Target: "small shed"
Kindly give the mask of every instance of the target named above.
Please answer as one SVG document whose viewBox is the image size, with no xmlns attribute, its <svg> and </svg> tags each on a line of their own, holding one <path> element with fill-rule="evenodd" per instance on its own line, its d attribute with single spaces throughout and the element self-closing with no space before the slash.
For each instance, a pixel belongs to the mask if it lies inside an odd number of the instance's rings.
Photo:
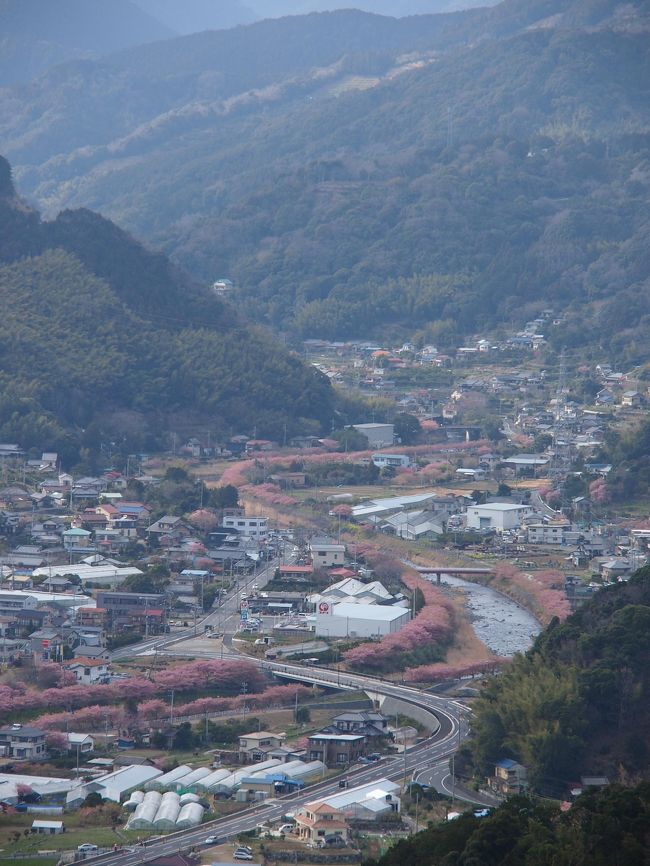
<svg viewBox="0 0 650 866">
<path fill-rule="evenodd" d="M 34 820 L 31 827 L 32 832 L 44 835 L 53 835 L 65 832 L 65 827 L 63 821 Z"/>
</svg>

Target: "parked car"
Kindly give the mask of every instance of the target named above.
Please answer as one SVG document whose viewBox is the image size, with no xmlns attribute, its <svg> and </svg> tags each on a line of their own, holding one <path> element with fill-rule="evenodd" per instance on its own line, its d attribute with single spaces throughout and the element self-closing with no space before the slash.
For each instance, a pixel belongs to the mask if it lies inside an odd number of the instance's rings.
<svg viewBox="0 0 650 866">
<path fill-rule="evenodd" d="M 98 851 L 98 846 L 94 844 L 90 843 L 83 843 L 77 846 L 77 851 L 83 853 L 87 853 L 94 852 Z"/>
<path fill-rule="evenodd" d="M 323 842 L 323 847 L 334 848 L 340 848 L 347 847 L 346 841 L 341 837 L 337 835 L 332 834 L 324 837 Z"/>
<path fill-rule="evenodd" d="M 250 861 L 253 859 L 252 854 L 250 851 L 242 848 L 238 848 L 233 855 L 234 859 L 241 860 Z"/>
</svg>

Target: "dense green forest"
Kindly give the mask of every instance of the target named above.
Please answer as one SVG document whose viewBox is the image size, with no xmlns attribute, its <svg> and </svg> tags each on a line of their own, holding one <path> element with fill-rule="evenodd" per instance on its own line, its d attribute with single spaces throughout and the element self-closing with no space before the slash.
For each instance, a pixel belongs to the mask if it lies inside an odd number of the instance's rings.
<svg viewBox="0 0 650 866">
<path fill-rule="evenodd" d="M 428 829 L 396 844 L 373 866 L 647 866 L 650 862 L 650 783 L 644 782 L 633 789 L 614 786 L 598 791 L 591 790 L 579 797 L 568 812 L 563 813 L 556 806 L 532 801 L 523 797 L 514 797 L 485 817 L 478 817 L 469 812 L 454 820 Z"/>
<path fill-rule="evenodd" d="M 0 323 L 0 439 L 20 442 L 22 446 L 59 449 L 66 461 L 75 460 L 81 448 L 96 450 L 103 440 L 117 439 L 131 450 L 161 446 L 165 432 L 174 430 L 182 435 L 204 429 L 219 434 L 238 432 L 278 437 L 298 431 L 327 429 L 333 412 L 333 395 L 328 380 L 277 345 L 267 333 L 243 324 L 231 308 L 192 283 L 160 254 L 151 253 L 112 223 L 89 211 L 64 212 L 53 222 L 43 222 L 15 196 L 8 163 L 0 157 L 0 297 L 4 314 Z"/>
<path fill-rule="evenodd" d="M 613 467 L 607 478 L 606 488 L 608 492 L 608 498 L 627 503 L 640 496 L 647 496 L 650 486 L 650 419 L 646 418 L 624 428 L 618 429 L 609 429 L 606 433 L 603 446 L 592 458 L 593 462 L 610 463 Z"/>
<path fill-rule="evenodd" d="M 488 773 L 498 759 L 511 756 L 525 765 L 535 789 L 560 796 L 569 782 L 583 775 L 605 774 L 611 779 L 637 780 L 650 777 L 650 566 L 645 566 L 629 582 L 604 588 L 563 623 L 553 622 L 537 639 L 532 649 L 523 656 L 516 656 L 511 666 L 486 686 L 476 710 L 471 748 L 478 774 Z"/>
<path fill-rule="evenodd" d="M 454 346 L 470 331 L 523 321 L 547 305 L 567 315 L 552 335 L 553 345 L 597 348 L 626 363 L 645 355 L 650 326 L 650 194 L 650 42 L 647 37 L 647 5 L 604 0 L 508 0 L 493 8 L 396 20 L 350 11 L 282 19 L 145 46 L 97 62 L 64 67 L 26 87 L 0 93 L 0 142 L 16 163 L 23 188 L 51 213 L 64 206 L 95 206 L 160 247 L 206 283 L 222 275 L 233 278 L 246 313 L 298 336 L 362 336 L 407 336 Z"/>
</svg>

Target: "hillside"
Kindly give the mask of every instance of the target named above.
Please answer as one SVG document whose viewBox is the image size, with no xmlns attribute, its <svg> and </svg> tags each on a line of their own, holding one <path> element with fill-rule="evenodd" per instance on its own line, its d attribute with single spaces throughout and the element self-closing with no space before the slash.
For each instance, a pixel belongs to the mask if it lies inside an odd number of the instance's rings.
<svg viewBox="0 0 650 866">
<path fill-rule="evenodd" d="M 561 812 L 557 806 L 542 802 L 536 803 L 523 797 L 515 797 L 485 817 L 479 817 L 469 812 L 454 820 L 435 825 L 390 847 L 387 853 L 377 861 L 378 866 L 570 866 L 648 866 L 650 859 L 650 784 L 644 783 L 629 790 L 615 786 L 600 791 L 592 790 L 580 796 L 568 812 Z"/>
<path fill-rule="evenodd" d="M 80 448 L 96 449 L 103 440 L 116 439 L 131 451 L 165 446 L 172 431 L 186 436 L 203 430 L 217 435 L 242 431 L 277 437 L 304 429 L 315 431 L 328 424 L 332 411 L 332 394 L 328 381 L 280 348 L 266 334 L 243 324 L 233 310 L 191 282 L 161 255 L 151 253 L 110 222 L 89 211 L 66 211 L 52 222 L 44 222 L 14 195 L 8 163 L 0 158 L 0 301 L 4 313 L 0 325 L 0 438 L 30 447 L 57 449 L 68 462 L 78 459 Z"/>
<path fill-rule="evenodd" d="M 0 0 L 0 87 L 31 79 L 55 64 L 76 58 L 86 58 L 113 52 L 130 46 L 170 37 L 174 32 L 146 13 L 133 0 L 111 0 L 110 4 L 102 0 Z"/>
<path fill-rule="evenodd" d="M 121 53 L 98 63 L 61 67 L 29 87 L 0 94 L 0 142 L 16 164 L 22 187 L 50 213 L 67 206 L 95 206 L 161 248 L 206 283 L 225 273 L 237 283 L 243 305 L 262 321 L 303 336 L 361 336 L 398 338 L 414 334 L 444 346 L 459 342 L 467 332 L 527 318 L 548 306 L 566 313 L 565 325 L 553 335 L 557 345 L 597 345 L 625 363 L 643 357 L 650 329 L 647 243 L 650 232 L 650 59 L 647 5 L 603 0 L 508 0 L 494 8 L 397 20 L 348 11 L 266 21 L 231 31 L 200 34 Z"/>
<path fill-rule="evenodd" d="M 472 750 L 479 774 L 488 773 L 498 759 L 511 756 L 527 766 L 531 780 L 536 789 L 561 797 L 568 783 L 585 775 L 606 775 L 612 780 L 631 781 L 650 778 L 650 565 L 640 570 L 628 583 L 615 585 L 599 591 L 592 600 L 561 624 L 550 624 L 525 656 L 516 657 L 511 667 L 486 687 L 473 723 Z"/>
<path fill-rule="evenodd" d="M 218 4 L 210 0 L 183 0 L 182 5 L 175 0 L 133 0 L 143 9 L 180 34 L 187 34 L 209 29 L 218 29 L 249 23 L 255 20 L 293 15 L 301 15 L 316 11 L 332 11 L 338 9 L 354 8 L 373 13 L 398 17 L 410 15 L 442 12 L 493 4 L 476 0 L 357 0 L 353 3 L 345 0 L 219 0 Z"/>
</svg>

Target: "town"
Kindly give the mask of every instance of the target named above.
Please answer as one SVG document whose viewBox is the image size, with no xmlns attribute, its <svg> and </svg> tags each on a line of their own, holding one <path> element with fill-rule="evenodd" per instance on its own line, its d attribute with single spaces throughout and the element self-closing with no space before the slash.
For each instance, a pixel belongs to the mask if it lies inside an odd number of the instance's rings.
<svg viewBox="0 0 650 866">
<path fill-rule="evenodd" d="M 551 311 L 502 345 L 481 338 L 452 357 L 408 344 L 396 348 L 308 341 L 304 350 L 327 376 L 366 395 L 375 418 L 344 426 L 327 438 L 301 437 L 281 443 L 241 434 L 222 441 L 197 430 L 162 455 L 104 453 L 91 474 L 63 469 L 56 452 L 26 453 L 18 443 L 0 443 L 2 526 L 0 641 L 2 708 L 0 790 L 6 833 L 13 833 L 15 850 L 33 854 L 45 845 L 71 859 L 107 852 L 117 857 L 161 833 L 189 833 L 189 863 L 205 849 L 248 861 L 258 856 L 303 858 L 309 848 L 332 848 L 336 862 L 354 862 L 380 849 L 385 834 L 409 834 L 417 826 L 419 810 L 448 819 L 458 805 L 481 810 L 530 788 L 525 765 L 495 754 L 492 775 L 475 778 L 416 772 L 419 751 L 440 731 L 440 714 L 373 691 L 362 677 L 370 673 L 397 687 L 438 685 L 446 699 L 472 705 L 484 674 L 497 671 L 513 652 L 526 650 L 541 626 L 582 606 L 598 588 L 624 581 L 647 562 L 650 531 L 645 515 L 615 501 L 616 466 L 602 457 L 609 434 L 645 421 L 647 394 L 639 371 L 617 373 L 604 364 L 568 371 L 564 356 L 548 371 L 538 355 Z M 530 615 L 519 645 L 502 651 L 488 640 L 478 653 L 467 650 L 473 584 Z M 596 774 L 564 793 L 570 799 L 583 787 L 609 783 Z M 457 708 L 451 719 L 460 738 L 464 721 Z M 199 828 L 222 822 L 210 837 Z"/>
</svg>

